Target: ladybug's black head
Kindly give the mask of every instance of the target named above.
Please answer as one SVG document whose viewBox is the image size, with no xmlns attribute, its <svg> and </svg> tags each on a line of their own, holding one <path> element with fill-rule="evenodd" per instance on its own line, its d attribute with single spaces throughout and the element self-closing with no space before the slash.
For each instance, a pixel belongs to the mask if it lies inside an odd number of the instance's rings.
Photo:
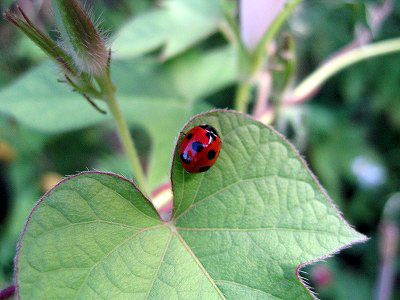
<svg viewBox="0 0 400 300">
<path fill-rule="evenodd" d="M 207 124 L 203 124 L 198 127 L 200 127 L 214 134 L 219 137 L 219 136 L 215 128 Z"/>
</svg>

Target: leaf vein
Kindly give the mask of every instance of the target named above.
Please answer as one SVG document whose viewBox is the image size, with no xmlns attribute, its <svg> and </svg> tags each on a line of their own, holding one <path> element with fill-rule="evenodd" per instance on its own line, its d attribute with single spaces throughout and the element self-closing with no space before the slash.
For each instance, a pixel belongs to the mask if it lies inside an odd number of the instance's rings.
<svg viewBox="0 0 400 300">
<path fill-rule="evenodd" d="M 162 255 L 161 255 L 159 264 L 153 278 L 146 295 L 144 299 L 148 299 L 149 296 L 151 291 L 154 286 L 155 281 L 157 278 L 162 265 L 169 246 L 172 238 L 172 232 L 170 232 L 168 239 L 166 243 L 165 248 Z"/>
<path fill-rule="evenodd" d="M 82 289 L 93 270 L 109 256 L 115 251 L 122 246 L 135 237 L 141 234 L 146 231 L 152 230 L 163 227 L 165 225 L 158 225 L 150 227 L 144 228 L 134 234 L 130 236 L 112 249 L 108 254 L 103 257 L 95 264 L 90 268 L 88 274 L 87 274 L 77 292 L 75 300 L 76 299 L 77 299 Z"/>
<path fill-rule="evenodd" d="M 310 183 L 309 182 L 296 179 L 288 178 L 281 176 L 276 174 L 276 175 L 263 176 L 252 178 L 244 179 L 240 179 L 237 181 L 232 183 L 213 193 L 209 195 L 204 198 L 197 201 L 193 203 L 188 207 L 186 211 L 179 215 L 175 220 L 176 221 L 193 209 L 196 206 L 203 202 L 208 200 L 214 196 L 223 192 L 227 190 L 233 186 L 239 184 L 243 182 L 260 180 L 265 179 L 263 180 L 270 178 L 282 178 L 287 180 L 291 180 L 300 181 L 310 185 Z"/>
<path fill-rule="evenodd" d="M 193 228 L 177 227 L 176 226 L 177 230 L 192 231 L 218 231 L 239 232 L 246 232 L 244 233 L 255 231 L 253 232 L 260 231 L 275 231 L 273 230 L 279 231 L 300 232 L 304 232 L 319 234 L 327 234 L 335 236 L 337 236 L 337 232 L 331 232 L 319 230 L 309 229 L 296 228 L 278 227 L 274 227 L 252 228 Z"/>
<path fill-rule="evenodd" d="M 255 288 L 242 284 L 233 281 L 223 280 L 215 280 L 216 283 L 228 284 L 235 285 L 256 291 L 256 292 L 260 292 L 268 296 L 269 297 L 273 297 L 274 299 L 278 299 L 283 300 L 283 298 L 280 298 L 273 295 L 262 290 Z"/>
<path fill-rule="evenodd" d="M 176 235 L 188 252 L 190 254 L 201 270 L 210 282 L 217 292 L 221 298 L 222 299 L 226 300 L 226 299 L 222 292 L 217 286 L 215 282 L 202 264 L 199 260 L 197 256 L 193 253 L 190 247 L 183 238 L 177 231 L 175 234 L 177 234 Z"/>
<path fill-rule="evenodd" d="M 149 216 L 135 206 L 133 202 L 129 199 L 126 198 L 117 191 L 105 185 L 105 184 L 94 178 L 91 178 L 96 181 L 103 186 L 108 190 L 117 195 L 121 198 L 125 200 L 138 212 L 148 219 L 149 219 L 153 221 L 160 221 L 160 220 Z M 144 199 L 146 201 L 151 203 L 146 197 L 142 196 Z M 135 187 L 135 188 L 140 194 L 140 191 Z"/>
<path fill-rule="evenodd" d="M 35 239 L 36 239 L 45 234 L 48 234 L 53 232 L 56 231 L 70 227 L 76 226 L 79 225 L 93 224 L 97 223 L 101 223 L 119 226 L 129 228 L 133 228 L 138 229 L 138 227 L 133 226 L 120 223 L 119 223 L 97 219 L 99 220 L 95 220 L 84 222 L 73 223 L 63 226 L 59 226 L 54 228 L 50 230 L 45 231 L 35 237 Z"/>
</svg>

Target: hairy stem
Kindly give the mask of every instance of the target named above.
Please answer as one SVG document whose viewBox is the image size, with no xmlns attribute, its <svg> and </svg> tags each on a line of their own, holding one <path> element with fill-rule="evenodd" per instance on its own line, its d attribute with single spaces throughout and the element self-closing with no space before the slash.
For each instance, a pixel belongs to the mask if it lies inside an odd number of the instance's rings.
<svg viewBox="0 0 400 300">
<path fill-rule="evenodd" d="M 125 153 L 130 163 L 137 184 L 139 188 L 146 197 L 147 195 L 147 183 L 145 175 L 142 167 L 140 161 L 134 142 L 132 138 L 127 124 L 115 95 L 116 90 L 113 84 L 110 79 L 106 78 L 97 78 L 103 92 L 103 97 L 107 104 L 113 116 L 117 126 L 118 133 Z"/>
<path fill-rule="evenodd" d="M 147 195 L 146 180 L 143 169 L 140 162 L 139 157 L 128 127 L 119 105 L 114 95 L 110 95 L 107 102 L 109 107 L 116 122 L 117 127 L 122 144 L 125 152 L 128 158 L 132 168 L 138 186 L 143 193 Z"/>
</svg>

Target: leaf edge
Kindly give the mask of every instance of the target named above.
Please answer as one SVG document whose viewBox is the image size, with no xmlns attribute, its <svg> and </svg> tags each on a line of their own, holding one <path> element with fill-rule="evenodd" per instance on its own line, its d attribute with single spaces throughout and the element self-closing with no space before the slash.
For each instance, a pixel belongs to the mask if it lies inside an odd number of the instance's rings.
<svg viewBox="0 0 400 300">
<path fill-rule="evenodd" d="M 135 182 L 125 177 L 115 173 L 111 172 L 105 172 L 93 170 L 94 171 L 82 171 L 77 173 L 73 175 L 67 176 L 50 189 L 35 203 L 30 212 L 25 222 L 16 246 L 16 254 L 14 260 L 14 275 L 13 277 L 14 281 L 15 291 L 14 295 L 17 300 L 21 299 L 20 296 L 19 291 L 18 276 L 19 272 L 18 266 L 21 249 L 22 245 L 22 241 L 25 235 L 26 231 L 31 219 L 34 212 L 45 199 L 60 185 L 67 181 L 75 178 L 79 176 L 91 174 L 98 175 L 106 175 L 120 179 L 121 179 L 128 183 L 143 196 L 144 199 L 147 200 L 155 212 L 159 217 L 160 222 L 164 223 L 156 209 L 153 204 L 142 192 L 138 187 Z"/>
</svg>

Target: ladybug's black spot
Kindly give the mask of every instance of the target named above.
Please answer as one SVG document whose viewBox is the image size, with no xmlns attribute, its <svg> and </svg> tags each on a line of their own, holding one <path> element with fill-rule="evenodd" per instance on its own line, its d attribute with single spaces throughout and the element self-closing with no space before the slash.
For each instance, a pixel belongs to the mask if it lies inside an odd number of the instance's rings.
<svg viewBox="0 0 400 300">
<path fill-rule="evenodd" d="M 214 150 L 210 150 L 207 154 L 207 158 L 210 160 L 214 159 L 216 155 L 216 152 Z"/>
<path fill-rule="evenodd" d="M 192 145 L 192 149 L 196 152 L 200 152 L 202 151 L 204 147 L 202 143 L 200 142 L 193 142 Z"/>
<path fill-rule="evenodd" d="M 184 163 L 189 165 L 191 160 L 190 161 L 190 157 L 186 154 L 188 153 L 181 153 L 180 156 L 181 161 Z"/>
<path fill-rule="evenodd" d="M 187 135 L 186 134 L 186 139 L 189 140 L 192 138 L 193 134 L 191 133 Z"/>
<path fill-rule="evenodd" d="M 203 124 L 203 125 L 198 126 L 208 131 L 213 133 L 214 134 L 219 137 L 219 136 L 215 128 L 207 124 Z"/>
<path fill-rule="evenodd" d="M 216 140 L 216 136 L 212 133 L 211 132 L 207 132 L 206 135 L 209 139 L 211 139 L 215 141 Z"/>
<path fill-rule="evenodd" d="M 199 168 L 199 172 L 204 172 L 210 169 L 210 166 L 206 166 Z"/>
</svg>

